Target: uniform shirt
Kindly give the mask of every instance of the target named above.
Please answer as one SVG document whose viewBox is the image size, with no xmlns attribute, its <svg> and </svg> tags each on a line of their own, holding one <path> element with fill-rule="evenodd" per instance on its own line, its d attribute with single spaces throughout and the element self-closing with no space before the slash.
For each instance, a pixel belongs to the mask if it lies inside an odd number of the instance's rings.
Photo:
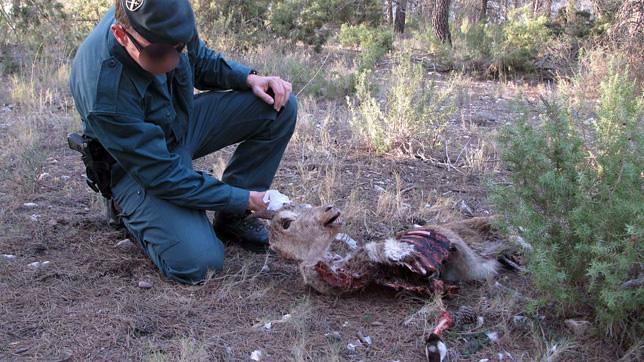
<svg viewBox="0 0 644 362">
<path fill-rule="evenodd" d="M 250 191 L 228 185 L 205 173 L 196 171 L 181 162 L 178 154 L 173 152 L 185 135 L 193 107 L 194 87 L 201 90 L 218 89 L 249 89 L 246 81 L 251 68 L 223 58 L 222 54 L 210 50 L 196 34 L 186 46 L 187 52 L 181 53 L 179 66 L 165 76 L 157 77 L 139 67 L 116 40 L 109 28 L 116 21 L 112 7 L 80 46 L 73 61 L 70 79 L 70 88 L 84 127 L 84 134 L 97 139 L 116 161 L 112 171 L 112 187 L 126 173 L 153 195 L 184 207 L 206 210 L 225 210 L 233 212 L 246 211 Z"/>
</svg>

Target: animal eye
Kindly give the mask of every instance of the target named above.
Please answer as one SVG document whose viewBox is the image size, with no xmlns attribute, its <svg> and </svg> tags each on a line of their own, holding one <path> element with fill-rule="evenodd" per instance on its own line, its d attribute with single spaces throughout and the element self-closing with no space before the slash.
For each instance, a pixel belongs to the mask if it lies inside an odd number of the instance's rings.
<svg viewBox="0 0 644 362">
<path fill-rule="evenodd" d="M 282 219 L 281 221 L 281 225 L 283 229 L 288 229 L 290 227 L 292 220 L 288 219 Z"/>
</svg>

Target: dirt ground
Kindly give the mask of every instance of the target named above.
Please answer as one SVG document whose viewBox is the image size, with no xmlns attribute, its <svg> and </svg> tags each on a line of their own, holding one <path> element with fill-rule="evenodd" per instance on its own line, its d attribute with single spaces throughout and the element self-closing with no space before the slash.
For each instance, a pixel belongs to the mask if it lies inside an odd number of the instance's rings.
<svg viewBox="0 0 644 362">
<path fill-rule="evenodd" d="M 100 199 L 83 183 L 80 156 L 67 148 L 64 135 L 78 121 L 69 101 L 49 101 L 35 109 L 13 103 L 5 93 L 0 100 L 0 140 L 3 150 L 0 185 L 0 253 L 16 256 L 0 258 L 0 360 L 249 360 L 254 351 L 260 350 L 264 361 L 304 360 L 425 361 L 424 338 L 431 329 L 439 301 L 375 288 L 347 297 L 321 296 L 303 285 L 295 266 L 270 255 L 249 253 L 234 245 L 227 246 L 225 270 L 198 286 L 183 286 L 162 279 L 153 265 L 137 247 L 124 251 L 114 245 L 129 236 L 123 231 L 114 231 L 104 223 Z M 431 223 L 494 213 L 486 201 L 485 181 L 491 177 L 502 181 L 505 174 L 492 138 L 501 126 L 525 112 L 514 108 L 512 99 L 521 94 L 527 97 L 528 117 L 536 114 L 537 95 L 549 91 L 546 85 L 470 81 L 457 94 L 457 111 L 450 123 L 446 146 L 420 158 L 393 153 L 378 158 L 350 140 L 345 131 L 346 111 L 336 101 L 320 102 L 301 96 L 300 123 L 273 186 L 297 200 L 314 204 L 334 203 L 344 210 L 348 233 L 360 242 L 382 238 L 415 224 Z M 604 342 L 599 332 L 582 338 L 574 335 L 563 326 L 563 321 L 542 311 L 530 313 L 530 304 L 536 297 L 527 274 L 504 271 L 494 283 L 463 284 L 454 298 L 443 301 L 452 313 L 468 306 L 480 321 L 458 327 L 446 335 L 450 361 L 506 360 L 511 361 L 554 360 L 587 361 L 614 360 L 618 349 Z M 41 142 L 32 150 L 14 148 L 15 129 L 29 117 L 37 122 Z M 219 173 L 231 150 L 227 149 L 197 161 L 195 167 Z M 50 261 L 45 267 L 32 269 L 28 263 Z M 151 288 L 139 288 L 139 281 L 150 282 Z M 588 318 L 583 310 L 573 317 Z"/>
</svg>

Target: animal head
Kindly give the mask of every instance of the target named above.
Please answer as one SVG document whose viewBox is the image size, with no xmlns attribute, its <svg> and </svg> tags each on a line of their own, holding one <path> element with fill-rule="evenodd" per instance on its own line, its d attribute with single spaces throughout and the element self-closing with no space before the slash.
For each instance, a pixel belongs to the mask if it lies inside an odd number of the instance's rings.
<svg viewBox="0 0 644 362">
<path fill-rule="evenodd" d="M 339 209 L 331 205 L 316 207 L 312 207 L 308 205 L 289 205 L 270 215 L 270 247 L 283 257 L 288 259 L 313 263 L 324 258 L 331 244 L 343 225 L 340 217 L 341 213 Z"/>
</svg>

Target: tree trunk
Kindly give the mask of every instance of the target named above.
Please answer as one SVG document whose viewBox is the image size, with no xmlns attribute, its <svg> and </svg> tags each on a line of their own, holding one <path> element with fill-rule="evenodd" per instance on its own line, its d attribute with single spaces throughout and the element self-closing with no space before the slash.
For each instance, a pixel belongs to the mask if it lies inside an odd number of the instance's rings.
<svg viewBox="0 0 644 362">
<path fill-rule="evenodd" d="M 549 19 L 551 18 L 552 8 L 553 0 L 545 0 L 544 8 L 544 12 L 545 16 Z"/>
<path fill-rule="evenodd" d="M 606 0 L 591 0 L 592 7 L 593 13 L 596 17 L 605 16 L 612 16 L 616 14 L 619 10 L 621 6 L 629 0 L 622 1 Z"/>
<path fill-rule="evenodd" d="M 401 34 L 404 33 L 406 17 L 407 4 L 407 0 L 399 0 L 396 9 L 394 28 L 394 31 Z"/>
<path fill-rule="evenodd" d="M 393 24 L 393 0 L 387 0 L 386 3 L 386 11 L 387 23 L 391 25 Z"/>
<path fill-rule="evenodd" d="M 481 0 L 480 5 L 479 21 L 483 21 L 487 18 L 487 14 L 488 0 Z"/>
<path fill-rule="evenodd" d="M 432 21 L 432 25 L 433 31 L 435 35 L 441 42 L 449 44 L 451 46 L 452 44 L 451 40 L 451 36 L 449 28 L 449 14 L 450 0 L 436 0 Z"/>
<path fill-rule="evenodd" d="M 568 0 L 566 10 L 566 16 L 567 22 L 571 23 L 576 21 L 576 0 Z"/>
<path fill-rule="evenodd" d="M 541 6 L 540 0 L 532 0 L 531 9 L 531 17 L 536 17 L 539 15 L 539 11 Z"/>
</svg>

